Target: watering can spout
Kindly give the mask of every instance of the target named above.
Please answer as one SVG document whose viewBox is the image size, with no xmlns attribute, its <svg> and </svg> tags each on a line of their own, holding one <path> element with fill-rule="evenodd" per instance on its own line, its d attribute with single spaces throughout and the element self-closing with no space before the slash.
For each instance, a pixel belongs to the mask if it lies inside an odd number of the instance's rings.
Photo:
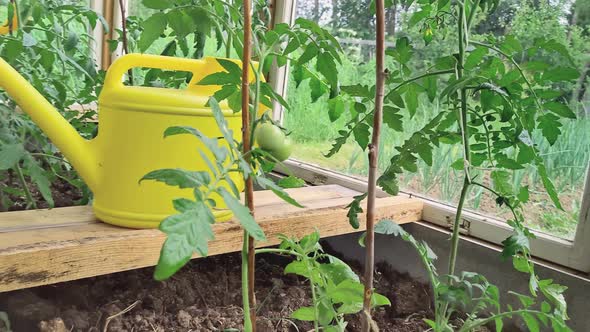
<svg viewBox="0 0 590 332">
<path fill-rule="evenodd" d="M 4 60 L 0 58 L 0 89 L 5 90 L 8 94 L 31 118 L 60 150 L 63 154 L 73 166 L 90 188 L 94 191 L 98 182 L 98 165 L 94 142 L 84 139 L 56 109 L 24 78 Z"/>
</svg>

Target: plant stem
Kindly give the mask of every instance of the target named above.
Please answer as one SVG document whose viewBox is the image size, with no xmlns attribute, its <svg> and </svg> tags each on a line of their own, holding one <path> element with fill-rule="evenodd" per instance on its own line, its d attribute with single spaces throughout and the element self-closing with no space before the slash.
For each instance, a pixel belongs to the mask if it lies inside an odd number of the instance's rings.
<svg viewBox="0 0 590 332">
<path fill-rule="evenodd" d="M 244 32 L 244 44 L 242 62 L 242 80 L 241 84 L 242 94 L 242 127 L 243 153 L 247 154 L 251 151 L 250 127 L 251 123 L 250 114 L 249 92 L 252 34 L 251 0 L 243 0 Z M 250 320 L 250 329 L 245 331 L 256 331 L 256 312 L 255 285 L 255 246 L 254 239 L 245 231 L 242 258 L 243 264 L 241 269 L 245 269 L 246 280 L 242 280 L 242 287 L 247 289 L 244 293 L 244 311 L 245 321 Z M 253 191 L 253 177 L 250 175 L 245 178 L 245 196 L 246 204 L 254 218 L 255 215 Z M 245 158 L 246 162 L 250 163 L 251 158 L 248 154 Z M 244 260 L 248 261 L 244 267 Z"/>
<path fill-rule="evenodd" d="M 259 249 L 255 250 L 256 254 L 270 253 L 279 254 L 290 255 L 298 257 L 304 257 L 304 256 L 294 251 L 290 250 L 281 249 L 275 248 L 266 248 L 262 249 Z"/>
<path fill-rule="evenodd" d="M 27 200 L 27 207 L 31 207 L 31 205 L 34 209 L 38 209 L 35 201 L 30 191 L 26 181 L 21 167 L 18 164 L 14 166 L 17 174 L 17 176 L 25 193 L 25 196 Z"/>
<path fill-rule="evenodd" d="M 122 30 L 122 43 L 124 54 L 129 54 L 128 42 L 127 35 L 127 27 L 125 5 L 124 0 L 119 0 L 119 4 L 121 16 Z M 129 79 L 129 83 L 130 85 L 134 85 L 133 73 L 132 69 L 129 69 L 128 73 Z"/>
<path fill-rule="evenodd" d="M 385 81 L 387 73 L 385 67 L 385 9 L 384 0 L 376 0 L 376 19 L 377 23 L 376 34 L 376 85 L 375 108 L 373 119 L 373 126 L 372 141 L 368 148 L 369 168 L 366 226 L 367 232 L 366 240 L 365 259 L 364 295 L 363 308 L 364 311 L 362 325 L 363 331 L 367 332 L 371 330 L 371 301 L 373 292 L 374 250 L 374 232 L 375 214 L 376 184 L 377 180 L 380 136 L 383 119 L 383 107 L 385 91 Z"/>
<path fill-rule="evenodd" d="M 248 233 L 244 230 L 243 240 L 243 244 L 241 256 L 242 256 L 242 296 L 243 300 L 244 322 L 244 331 L 249 332 L 253 331 L 252 322 L 250 312 L 249 295 L 248 260 L 248 253 L 249 237 Z"/>
<path fill-rule="evenodd" d="M 317 297 L 314 284 L 313 283 L 310 278 L 310 282 L 312 297 L 312 301 L 314 308 L 314 331 L 319 332 L 319 312 L 317 306 Z"/>
<path fill-rule="evenodd" d="M 454 221 L 448 270 L 448 274 L 453 275 L 455 271 L 459 240 L 460 223 L 462 214 L 463 207 L 469 191 L 471 178 L 469 174 L 470 160 L 469 129 L 467 121 L 468 114 L 467 99 L 467 92 L 465 88 L 460 89 L 460 125 L 462 133 L 462 141 L 464 149 L 464 181 Z M 465 3 L 459 3 L 459 16 L 458 21 L 459 43 L 459 48 L 458 61 L 456 69 L 456 77 L 459 81 L 463 76 L 463 69 L 465 58 L 465 50 L 467 46 L 468 34 L 466 22 Z"/>
</svg>

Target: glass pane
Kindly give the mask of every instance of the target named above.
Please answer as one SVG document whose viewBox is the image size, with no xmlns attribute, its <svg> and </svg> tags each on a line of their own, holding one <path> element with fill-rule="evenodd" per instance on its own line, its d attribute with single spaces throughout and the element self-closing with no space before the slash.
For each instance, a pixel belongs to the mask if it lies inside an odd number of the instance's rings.
<svg viewBox="0 0 590 332">
<path fill-rule="evenodd" d="M 590 95 L 584 91 L 587 81 L 571 87 L 572 108 L 578 113 L 578 119 L 566 121 L 561 129 L 563 133 L 552 147 L 537 131 L 532 136 L 546 162 L 549 177 L 553 180 L 565 212 L 556 209 L 549 198 L 535 168 L 514 171 L 511 185 L 517 188 L 523 185 L 529 185 L 530 200 L 524 210 L 527 224 L 532 228 L 568 239 L 573 239 L 578 221 L 584 181 L 590 157 Z M 304 81 L 298 88 L 291 77 L 288 98 L 293 110 L 286 113 L 284 123 L 298 143 L 294 158 L 356 176 L 366 177 L 368 168 L 367 154 L 352 140 L 348 140 L 339 153 L 329 158 L 325 157 L 338 133 L 349 120 L 347 113 L 333 124 L 328 117 L 327 97 L 315 103 L 311 103 L 310 88 Z M 353 84 L 374 84 L 375 77 L 374 64 L 374 20 L 368 9 L 370 0 L 336 0 L 330 1 L 298 0 L 297 16 L 313 19 L 336 35 L 340 39 L 347 55 L 343 62 L 339 75 L 342 85 Z M 559 5 L 544 5 L 543 15 L 523 2 L 516 0 L 499 9 L 498 14 L 477 25 L 477 34 L 505 34 L 507 29 L 525 44 L 532 44 L 535 38 L 545 36 L 549 30 L 559 39 L 571 41 L 568 48 L 581 72 L 587 61 L 583 55 L 590 40 L 588 36 L 563 24 L 569 17 L 569 8 Z M 451 168 L 452 163 L 463 157 L 460 147 L 441 144 L 440 148 L 434 150 L 432 167 L 420 161 L 417 174 L 407 173 L 400 180 L 401 188 L 406 191 L 447 203 L 456 203 L 460 194 L 463 172 Z M 420 100 L 417 114 L 411 119 L 404 115 L 403 132 L 397 132 L 385 126 L 381 144 L 380 169 L 384 169 L 399 146 L 445 106 L 425 98 Z M 473 188 L 467 202 L 468 208 L 503 220 L 511 216 L 508 210 L 497 206 L 494 198 L 480 188 Z M 413 11 L 405 8 L 395 18 L 390 11 L 387 15 L 387 41 L 393 42 L 392 32 L 394 28 L 396 37 L 406 36 L 413 40 L 422 40 L 421 27 L 408 28 L 407 21 Z M 447 40 L 435 40 L 427 47 L 417 48 L 415 52 L 425 64 L 440 56 L 452 53 L 453 45 Z M 482 170 L 479 175 L 480 182 L 490 183 L 490 170 Z M 388 68 L 395 68 L 392 60 L 388 57 Z M 450 34 L 449 40 L 456 40 Z"/>
</svg>

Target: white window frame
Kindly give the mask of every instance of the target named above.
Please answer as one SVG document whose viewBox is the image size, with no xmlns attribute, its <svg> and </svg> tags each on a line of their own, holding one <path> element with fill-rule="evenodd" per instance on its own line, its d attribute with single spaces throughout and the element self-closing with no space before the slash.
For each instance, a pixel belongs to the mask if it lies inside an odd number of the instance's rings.
<svg viewBox="0 0 590 332">
<path fill-rule="evenodd" d="M 546 261 L 585 273 L 590 273 L 590 167 L 585 182 L 585 188 L 580 213 L 580 217 L 575 236 L 574 241 L 564 239 L 544 233 L 535 231 L 536 239 L 531 239 L 531 249 L 534 256 Z M 285 163 L 292 173 L 312 184 L 337 184 L 363 192 L 367 190 L 367 183 L 365 179 L 348 175 L 305 162 L 291 159 Z M 498 245 L 512 233 L 511 227 L 503 220 L 484 215 L 480 213 L 466 210 L 462 216 L 464 228 L 461 235 L 480 239 Z M 450 228 L 455 216 L 456 207 L 436 201 L 431 198 L 416 196 L 424 200 L 425 205 L 422 217 L 423 221 L 439 226 Z M 275 22 L 293 23 L 296 15 L 297 0 L 275 0 Z M 278 70 L 276 69 L 271 74 L 271 85 L 286 98 L 289 72 L 288 67 L 286 66 Z M 275 105 L 273 112 L 273 118 L 279 121 L 283 121 L 284 109 L 279 105 Z M 380 196 L 388 195 L 381 191 Z M 403 193 L 402 194 L 417 196 L 414 194 Z"/>
<path fill-rule="evenodd" d="M 537 238 L 531 241 L 532 251 L 535 257 L 585 273 L 590 273 L 590 169 L 589 167 L 580 214 L 580 219 L 576 232 L 575 239 L 571 241 L 540 232 L 534 232 Z M 324 168 L 305 162 L 291 159 L 285 163 L 292 173 L 312 184 L 338 184 L 359 191 L 367 191 L 367 184 L 365 179 L 348 175 Z M 463 211 L 463 224 L 466 226 L 461 235 L 480 239 L 498 245 L 511 234 L 511 229 L 504 221 L 472 211 Z M 430 198 L 418 196 L 425 202 L 422 221 L 450 229 L 450 221 L 454 220 L 456 207 L 436 201 Z M 274 0 L 275 23 L 293 23 L 296 17 L 297 0 Z M 273 66 L 270 76 L 269 82 L 276 91 L 285 97 L 287 96 L 289 65 L 279 68 Z M 91 0 L 91 8 L 104 16 L 105 2 L 113 1 L 113 22 L 109 22 L 117 29 L 120 25 L 120 11 L 118 7 L 118 1 L 108 0 Z M 93 32 L 96 40 L 95 49 L 97 57 L 97 63 L 101 63 L 101 59 L 103 47 L 103 29 L 99 27 Z M 276 102 L 272 117 L 277 121 L 283 122 L 284 109 Z M 383 191 L 379 191 L 378 196 L 388 196 Z M 119 52 L 114 52 L 113 59 Z M 407 195 L 417 195 L 408 193 L 401 193 Z"/>
</svg>

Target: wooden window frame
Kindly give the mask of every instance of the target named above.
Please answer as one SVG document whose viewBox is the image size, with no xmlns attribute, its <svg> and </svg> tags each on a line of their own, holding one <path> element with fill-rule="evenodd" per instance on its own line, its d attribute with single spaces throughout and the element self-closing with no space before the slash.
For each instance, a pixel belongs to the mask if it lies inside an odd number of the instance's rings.
<svg viewBox="0 0 590 332">
<path fill-rule="evenodd" d="M 575 236 L 572 241 L 548 234 L 535 231 L 536 239 L 531 239 L 531 248 L 534 255 L 540 259 L 585 273 L 590 273 L 590 167 L 585 182 L 585 188 L 580 213 L 580 217 Z M 293 174 L 312 184 L 338 184 L 364 193 L 367 189 L 366 179 L 348 175 L 302 161 L 290 159 L 285 164 Z M 462 235 L 498 245 L 512 233 L 511 227 L 505 221 L 473 211 L 466 210 L 463 214 L 463 226 Z M 423 220 L 428 223 L 447 228 L 451 227 L 450 221 L 454 220 L 456 207 L 448 204 L 442 203 L 427 197 L 413 194 L 407 192 L 402 194 L 415 196 L 424 200 Z M 276 0 L 276 22 L 292 23 L 296 16 L 297 0 Z M 280 70 L 271 73 L 272 84 L 283 97 L 287 98 L 288 75 L 289 71 L 287 65 Z M 281 122 L 284 117 L 284 109 L 279 105 L 273 109 L 273 118 Z M 382 196 L 388 195 L 381 190 L 377 195 Z M 287 173 L 284 169 L 283 173 Z"/>
</svg>

